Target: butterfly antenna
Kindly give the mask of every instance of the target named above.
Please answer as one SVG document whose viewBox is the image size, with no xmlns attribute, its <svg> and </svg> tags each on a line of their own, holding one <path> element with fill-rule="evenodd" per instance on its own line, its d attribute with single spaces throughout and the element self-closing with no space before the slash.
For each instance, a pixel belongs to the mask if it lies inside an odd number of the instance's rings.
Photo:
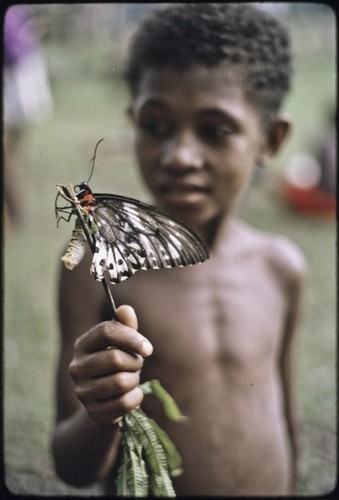
<svg viewBox="0 0 339 500">
<path fill-rule="evenodd" d="M 96 155 L 99 144 L 105 139 L 101 138 L 97 143 L 95 147 L 93 157 L 91 161 L 91 168 L 89 177 L 87 181 L 87 185 L 89 183 L 92 177 L 94 170 Z"/>
</svg>

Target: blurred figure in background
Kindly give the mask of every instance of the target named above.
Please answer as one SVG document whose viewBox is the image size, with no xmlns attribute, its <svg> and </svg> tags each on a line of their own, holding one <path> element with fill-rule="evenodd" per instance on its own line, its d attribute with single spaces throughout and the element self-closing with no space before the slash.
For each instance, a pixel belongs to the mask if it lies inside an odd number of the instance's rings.
<svg viewBox="0 0 339 500">
<path fill-rule="evenodd" d="M 292 157 L 284 173 L 279 190 L 280 194 L 287 203 L 297 211 L 310 215 L 316 216 L 335 217 L 336 213 L 336 127 L 335 113 L 329 113 L 330 121 L 329 126 L 325 134 L 320 143 L 315 149 L 314 154 L 299 154 Z"/>
<path fill-rule="evenodd" d="M 5 203 L 4 208 L 6 229 L 21 222 L 23 218 L 24 179 L 25 175 L 21 149 L 26 132 L 30 125 L 41 124 L 51 114 L 53 107 L 53 101 L 48 80 L 46 64 L 40 41 L 40 37 L 29 5 L 17 5 L 9 8 L 6 13 L 4 27 L 4 92 L 3 96 L 4 108 L 4 167 Z"/>
</svg>

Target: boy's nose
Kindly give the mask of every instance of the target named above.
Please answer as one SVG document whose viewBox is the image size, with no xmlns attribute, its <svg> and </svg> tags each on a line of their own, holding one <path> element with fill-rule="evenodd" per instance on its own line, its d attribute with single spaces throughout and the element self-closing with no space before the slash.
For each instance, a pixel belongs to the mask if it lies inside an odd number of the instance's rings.
<svg viewBox="0 0 339 500">
<path fill-rule="evenodd" d="M 195 137 L 190 133 L 182 133 L 184 134 L 177 135 L 171 138 L 169 142 L 165 145 L 162 160 L 163 167 L 174 172 L 183 173 L 189 170 L 194 170 L 202 168 L 203 164 L 203 158 L 201 153 L 201 149 Z"/>
</svg>

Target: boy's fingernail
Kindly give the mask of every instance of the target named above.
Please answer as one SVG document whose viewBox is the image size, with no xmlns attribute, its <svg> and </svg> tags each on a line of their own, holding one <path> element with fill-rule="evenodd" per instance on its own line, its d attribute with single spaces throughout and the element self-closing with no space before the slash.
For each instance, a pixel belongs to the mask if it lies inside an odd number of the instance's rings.
<svg viewBox="0 0 339 500">
<path fill-rule="evenodd" d="M 144 339 L 142 343 L 142 355 L 145 356 L 149 356 L 153 351 L 153 347 L 151 343 L 146 339 Z"/>
</svg>

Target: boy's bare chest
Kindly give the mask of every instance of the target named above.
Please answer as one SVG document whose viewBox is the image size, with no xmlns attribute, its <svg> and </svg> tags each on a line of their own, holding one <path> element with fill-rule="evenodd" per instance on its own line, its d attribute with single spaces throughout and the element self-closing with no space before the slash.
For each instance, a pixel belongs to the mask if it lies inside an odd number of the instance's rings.
<svg viewBox="0 0 339 500">
<path fill-rule="evenodd" d="M 133 305 L 139 318 L 140 332 L 151 340 L 155 348 L 152 358 L 154 363 L 158 362 L 164 368 L 168 362 L 179 370 L 201 370 L 202 365 L 212 362 L 257 363 L 260 358 L 265 359 L 278 348 L 285 315 L 285 300 L 273 276 L 258 261 L 257 265 L 242 263 L 219 266 L 214 262 L 188 268 L 142 273 L 128 282 L 128 286 L 120 289 L 124 293 L 119 294 L 119 301 Z"/>
</svg>

